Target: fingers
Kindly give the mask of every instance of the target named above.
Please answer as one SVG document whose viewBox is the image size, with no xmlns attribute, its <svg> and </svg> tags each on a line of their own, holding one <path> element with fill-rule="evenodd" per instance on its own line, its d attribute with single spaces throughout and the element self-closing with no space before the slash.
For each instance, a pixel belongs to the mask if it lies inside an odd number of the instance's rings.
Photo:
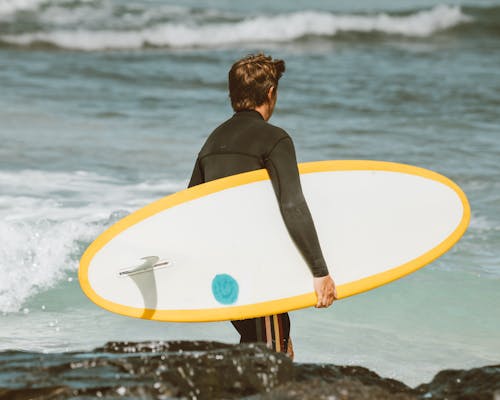
<svg viewBox="0 0 500 400">
<path fill-rule="evenodd" d="M 333 301 L 334 301 L 333 297 L 326 297 L 317 302 L 316 308 L 326 308 L 332 305 Z"/>
<path fill-rule="evenodd" d="M 327 299 L 322 299 L 321 302 L 320 300 L 316 306 L 316 308 L 325 308 L 329 307 L 332 303 L 329 303 Z"/>
<path fill-rule="evenodd" d="M 331 306 L 334 301 L 338 298 L 336 289 L 334 281 L 330 277 L 322 281 L 320 287 L 316 290 L 318 300 L 315 308 L 325 308 Z"/>
<path fill-rule="evenodd" d="M 322 308 L 326 307 L 326 303 L 323 297 L 319 298 L 318 297 L 318 301 L 315 307 L 318 308 Z"/>
<path fill-rule="evenodd" d="M 333 292 L 334 291 L 325 291 L 324 293 L 323 291 L 323 296 L 319 299 L 316 307 L 319 308 L 325 308 L 331 306 L 334 301 L 336 298 Z"/>
<path fill-rule="evenodd" d="M 334 299 L 333 292 L 328 290 L 322 290 L 321 294 L 318 298 L 318 302 L 316 306 L 318 308 L 324 308 L 328 307 L 333 303 Z"/>
</svg>

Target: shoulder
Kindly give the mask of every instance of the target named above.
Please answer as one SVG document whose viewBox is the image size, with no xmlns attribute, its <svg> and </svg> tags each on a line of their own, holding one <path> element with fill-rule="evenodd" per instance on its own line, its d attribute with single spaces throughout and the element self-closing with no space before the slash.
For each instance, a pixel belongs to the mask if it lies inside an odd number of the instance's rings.
<svg viewBox="0 0 500 400">
<path fill-rule="evenodd" d="M 273 136 L 267 151 L 266 154 L 266 158 L 280 158 L 283 156 L 287 157 L 295 154 L 295 150 L 293 141 L 291 137 L 284 129 L 275 126 L 271 126 L 273 127 Z"/>
<path fill-rule="evenodd" d="M 294 150 L 294 146 L 291 138 L 285 129 L 282 128 L 263 120 L 258 120 L 258 129 L 255 129 L 256 135 L 256 139 L 260 144 L 260 153 L 265 160 L 279 153 L 292 153 Z"/>
<path fill-rule="evenodd" d="M 269 127 L 271 129 L 275 132 L 276 136 L 282 138 L 290 138 L 290 137 L 286 130 L 282 128 L 271 124 L 267 122 L 266 123 Z"/>
<path fill-rule="evenodd" d="M 211 151 L 214 146 L 222 140 L 227 133 L 231 131 L 231 125 L 234 118 L 229 118 L 214 129 L 207 137 L 199 153 L 200 157 L 207 153 Z"/>
<path fill-rule="evenodd" d="M 263 123 L 267 125 L 267 129 L 273 140 L 277 142 L 286 139 L 292 140 L 290 136 L 287 132 L 287 131 L 282 128 L 279 127 L 263 121 Z"/>
</svg>

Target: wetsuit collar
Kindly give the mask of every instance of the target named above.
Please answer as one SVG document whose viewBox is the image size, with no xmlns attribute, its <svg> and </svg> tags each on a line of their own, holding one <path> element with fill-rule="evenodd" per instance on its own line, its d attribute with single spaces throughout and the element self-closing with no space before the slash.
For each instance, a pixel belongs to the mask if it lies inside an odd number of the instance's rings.
<svg viewBox="0 0 500 400">
<path fill-rule="evenodd" d="M 254 110 L 241 110 L 243 111 L 239 111 L 234 114 L 234 117 L 246 117 L 256 119 L 264 119 L 260 113 L 258 111 Z"/>
</svg>

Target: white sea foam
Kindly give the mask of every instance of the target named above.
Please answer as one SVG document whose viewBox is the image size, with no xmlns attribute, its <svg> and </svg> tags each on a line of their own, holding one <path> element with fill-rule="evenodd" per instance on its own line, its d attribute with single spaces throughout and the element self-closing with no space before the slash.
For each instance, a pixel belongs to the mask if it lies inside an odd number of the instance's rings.
<svg viewBox="0 0 500 400">
<path fill-rule="evenodd" d="M 67 8 L 62 4 L 54 3 L 39 12 L 37 17 L 40 22 L 54 26 L 60 26 L 64 27 L 82 25 L 86 26 L 99 27 L 111 26 L 116 28 L 125 29 L 137 29 L 154 24 L 159 20 L 184 20 L 192 18 L 189 8 L 170 5 L 157 5 L 154 7 L 148 7 L 142 4 L 136 6 L 128 4 L 123 4 L 124 9 L 120 11 L 109 1 L 103 1 L 96 5 L 94 1 L 82 4 L 75 8 Z M 204 16 L 208 16 L 211 14 L 208 9 Z"/>
<path fill-rule="evenodd" d="M 45 0 L 0 0 L 0 16 L 5 15 L 9 15 L 16 12 L 20 11 L 31 10 L 37 9 L 41 4 L 45 2 Z"/>
<path fill-rule="evenodd" d="M 374 15 L 344 15 L 313 11 L 304 11 L 273 16 L 257 16 L 234 22 L 215 23 L 205 22 L 194 24 L 192 20 L 185 22 L 179 20 L 154 24 L 138 29 L 126 23 L 122 24 L 119 29 L 109 28 L 98 30 L 90 29 L 80 26 L 69 29 L 60 27 L 50 31 L 34 32 L 15 35 L 4 35 L 0 36 L 3 41 L 19 45 L 28 45 L 39 42 L 47 43 L 64 48 L 85 50 L 124 49 L 140 48 L 147 45 L 152 46 L 180 48 L 191 47 L 211 47 L 249 43 L 289 42 L 308 36 L 321 36 L 332 37 L 341 32 L 368 33 L 373 32 L 414 37 L 426 37 L 438 32 L 471 20 L 469 16 L 465 15 L 459 6 L 439 5 L 429 10 L 421 11 L 405 16 L 395 16 L 382 13 Z M 77 19 L 81 22 L 82 14 Z"/>
<path fill-rule="evenodd" d="M 0 240 L 2 244 L 0 251 L 0 272 L 2 276 L 0 283 L 0 312 L 18 311 L 29 296 L 49 288 L 65 277 L 67 272 L 76 268 L 77 261 L 71 256 L 78 251 L 77 240 L 90 241 L 100 228 L 75 221 L 50 222 L 46 220 L 36 222 L 24 222 L 20 223 L 6 222 L 0 222 Z"/>
<path fill-rule="evenodd" d="M 156 199 L 183 187 L 185 182 L 162 181 L 158 182 L 143 182 L 136 184 L 126 184 L 116 179 L 87 172 L 66 173 L 26 170 L 18 172 L 0 172 L 0 186 L 2 190 L 0 197 L 0 284 L 0 311 L 5 312 L 19 311 L 26 299 L 35 294 L 53 287 L 69 273 L 76 270 L 84 244 L 91 242 L 105 227 L 126 214 Z"/>
</svg>

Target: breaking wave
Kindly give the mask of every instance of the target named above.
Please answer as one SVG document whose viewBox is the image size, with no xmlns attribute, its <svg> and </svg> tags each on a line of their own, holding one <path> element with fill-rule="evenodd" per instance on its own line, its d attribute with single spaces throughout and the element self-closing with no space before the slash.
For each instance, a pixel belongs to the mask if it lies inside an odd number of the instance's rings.
<svg viewBox="0 0 500 400">
<path fill-rule="evenodd" d="M 185 182 L 160 181 L 131 184 L 116 179 L 82 171 L 71 173 L 26 170 L 17 172 L 0 171 L 0 186 L 2 190 L 0 197 L 0 272 L 0 312 L 15 312 L 20 310 L 23 304 L 29 297 L 52 288 L 64 279 L 71 279 L 77 269 L 79 260 L 84 250 L 105 228 L 136 209 L 183 187 Z"/>
<path fill-rule="evenodd" d="M 111 49 L 137 49 L 145 47 L 188 48 L 208 48 L 246 44 L 286 43 L 312 37 L 333 38 L 343 33 L 365 34 L 370 33 L 422 38 L 473 20 L 471 16 L 465 14 L 459 6 L 439 5 L 433 8 L 402 14 L 377 13 L 373 14 L 340 14 L 323 11 L 302 11 L 271 15 L 255 15 L 248 17 L 222 11 L 206 9 L 193 9 L 177 6 L 158 5 L 116 4 L 109 1 L 81 0 L 75 2 L 32 0 L 12 0 L 0 4 L 0 18 L 8 27 L 0 30 L 0 41 L 8 45 L 23 46 L 48 45 L 60 48 L 92 51 Z"/>
</svg>

